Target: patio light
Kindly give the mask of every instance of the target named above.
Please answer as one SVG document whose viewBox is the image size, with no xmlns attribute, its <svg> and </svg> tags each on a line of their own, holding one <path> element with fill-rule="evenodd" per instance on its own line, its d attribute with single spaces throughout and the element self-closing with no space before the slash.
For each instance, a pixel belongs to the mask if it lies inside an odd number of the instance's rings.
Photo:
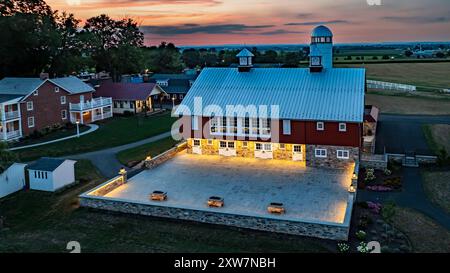
<svg viewBox="0 0 450 273">
<path fill-rule="evenodd" d="M 146 161 L 150 161 L 152 158 L 150 155 L 146 157 L 145 160 Z"/>
<path fill-rule="evenodd" d="M 352 184 L 351 184 L 348 189 L 348 192 L 351 193 L 355 193 L 356 191 L 356 189 L 354 185 Z"/>
</svg>

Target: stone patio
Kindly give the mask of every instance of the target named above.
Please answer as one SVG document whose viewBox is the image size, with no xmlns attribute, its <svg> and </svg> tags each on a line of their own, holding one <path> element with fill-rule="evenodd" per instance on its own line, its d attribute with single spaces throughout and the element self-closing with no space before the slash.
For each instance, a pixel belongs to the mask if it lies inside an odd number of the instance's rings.
<svg viewBox="0 0 450 273">
<path fill-rule="evenodd" d="M 349 194 L 347 190 L 350 183 L 352 170 L 339 170 L 305 167 L 304 163 L 275 160 L 214 156 L 210 155 L 194 155 L 181 152 L 173 158 L 153 169 L 143 171 L 130 179 L 127 183 L 116 188 L 102 197 L 118 200 L 168 207 L 226 213 L 238 215 L 260 217 L 291 221 L 335 223 L 339 224 L 344 222 Z M 267 213 L 267 205 L 271 202 L 283 202 L 287 213 L 283 215 L 275 215 Z M 210 208 L 206 206 L 207 198 L 213 195 L 223 197 L 226 205 L 222 208 Z M 155 190 L 167 191 L 169 199 L 165 202 L 149 201 L 149 194 Z"/>
</svg>

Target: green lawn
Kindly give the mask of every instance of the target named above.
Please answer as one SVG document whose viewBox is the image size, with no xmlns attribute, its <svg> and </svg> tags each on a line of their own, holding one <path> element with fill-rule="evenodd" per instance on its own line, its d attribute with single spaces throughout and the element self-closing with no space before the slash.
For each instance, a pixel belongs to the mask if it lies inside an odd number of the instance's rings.
<svg viewBox="0 0 450 273">
<path fill-rule="evenodd" d="M 82 252 L 258 252 L 262 253 L 273 252 L 329 252 L 335 250 L 335 242 L 301 237 L 245 230 L 234 228 L 190 222 L 131 215 L 111 213 L 89 209 L 79 208 L 77 195 L 105 181 L 88 161 L 79 161 L 77 165 L 76 174 L 81 183 L 60 193 L 48 193 L 36 191 L 23 191 L 0 200 L 0 215 L 4 217 L 5 223 L 4 229 L 0 231 L 0 252 L 67 252 L 66 245 L 69 241 L 80 241 Z"/>
<path fill-rule="evenodd" d="M 77 131 L 76 127 L 68 129 L 65 128 L 61 129 L 60 129 L 42 136 L 38 138 L 27 138 L 22 140 L 18 142 L 12 143 L 13 144 L 9 147 L 17 147 L 40 143 L 62 138 L 74 135 L 78 132 Z M 89 130 L 89 126 L 80 126 L 79 130 L 80 132 L 81 133 L 86 131 Z"/>
<path fill-rule="evenodd" d="M 149 155 L 153 157 L 173 147 L 178 141 L 173 140 L 172 136 L 164 139 L 151 143 L 146 144 L 133 148 L 119 152 L 116 156 L 121 163 L 125 165 L 132 165 L 145 159 Z"/>
<path fill-rule="evenodd" d="M 136 116 L 124 117 L 116 117 L 99 123 L 100 127 L 97 131 L 84 136 L 52 144 L 16 151 L 22 161 L 28 161 L 33 160 L 42 156 L 59 156 L 68 155 L 98 150 L 121 145 L 137 141 L 159 134 L 166 132 L 170 130 L 175 118 L 171 117 L 169 112 L 148 117 L 140 117 Z"/>
</svg>

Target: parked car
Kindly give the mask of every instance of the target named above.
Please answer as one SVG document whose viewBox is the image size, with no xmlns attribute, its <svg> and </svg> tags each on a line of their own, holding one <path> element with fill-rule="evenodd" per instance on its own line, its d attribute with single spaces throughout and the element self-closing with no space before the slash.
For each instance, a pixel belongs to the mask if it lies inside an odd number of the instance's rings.
<svg viewBox="0 0 450 273">
<path fill-rule="evenodd" d="M 152 191 L 154 192 L 150 195 L 150 199 L 154 201 L 166 201 L 167 199 L 167 192 L 159 191 Z"/>
<path fill-rule="evenodd" d="M 269 204 L 268 208 L 267 208 L 269 213 L 285 214 L 285 209 L 283 205 L 283 203 L 279 203 L 273 202 Z"/>
<path fill-rule="evenodd" d="M 223 207 L 224 205 L 224 199 L 220 197 L 216 196 L 210 196 L 207 203 L 209 207 Z"/>
</svg>

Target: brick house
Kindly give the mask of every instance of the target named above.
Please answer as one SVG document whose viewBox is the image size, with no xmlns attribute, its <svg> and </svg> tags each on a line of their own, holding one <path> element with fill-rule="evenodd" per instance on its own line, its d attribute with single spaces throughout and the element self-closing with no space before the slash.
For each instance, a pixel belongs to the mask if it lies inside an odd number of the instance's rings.
<svg viewBox="0 0 450 273">
<path fill-rule="evenodd" d="M 111 98 L 93 98 L 94 89 L 75 77 L 67 77 L 63 78 L 48 79 L 32 78 L 5 78 L 0 81 L 0 113 L 1 117 L 0 130 L 0 139 L 8 141 L 18 139 L 19 138 L 55 125 L 60 125 L 71 122 L 74 123 L 78 121 L 82 124 L 88 123 L 107 118 L 112 116 L 112 102 Z"/>
<path fill-rule="evenodd" d="M 204 68 L 185 98 L 175 112 L 183 121 L 182 130 L 183 135 L 188 141 L 188 152 L 202 154 L 216 154 L 226 156 L 236 156 L 303 161 L 309 166 L 344 167 L 358 160 L 362 146 L 364 107 L 364 100 L 366 85 L 365 69 L 357 68 L 333 68 L 333 56 L 332 33 L 326 26 L 319 26 L 313 30 L 311 37 L 310 56 L 310 68 L 253 68 L 253 54 L 245 49 L 238 54 L 239 68 Z M 229 106 L 234 106 L 233 112 L 227 110 Z"/>
</svg>

